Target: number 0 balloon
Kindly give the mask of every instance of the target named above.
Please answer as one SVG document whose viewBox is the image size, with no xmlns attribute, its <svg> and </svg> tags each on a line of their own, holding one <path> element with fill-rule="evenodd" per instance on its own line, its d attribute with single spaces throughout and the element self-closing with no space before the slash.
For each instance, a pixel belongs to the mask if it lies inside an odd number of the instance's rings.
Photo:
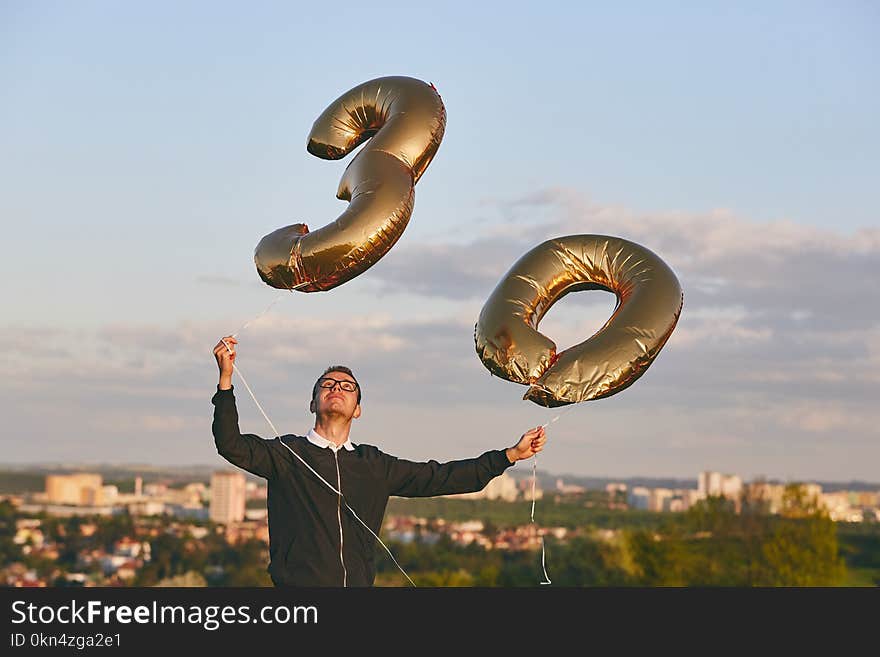
<svg viewBox="0 0 880 657">
<path fill-rule="evenodd" d="M 281 228 L 263 237 L 255 250 L 254 260 L 261 279 L 273 287 L 287 289 L 296 287 L 303 292 L 329 290 L 355 277 L 376 263 L 399 239 L 411 216 L 414 203 L 414 186 L 430 163 L 443 137 L 446 119 L 445 108 L 434 86 L 413 78 L 396 76 L 379 78 L 361 84 L 343 94 L 327 107 L 314 123 L 308 139 L 307 152 L 324 159 L 340 159 L 367 140 L 371 140 L 348 166 L 343 174 L 336 197 L 350 202 L 346 210 L 333 222 L 313 232 L 304 224 L 299 223 Z"/>
<path fill-rule="evenodd" d="M 630 385 L 643 374 L 656 357 L 675 327 L 683 305 L 683 294 L 675 274 L 656 254 L 637 244 L 619 238 L 596 235 L 572 235 L 546 241 L 522 256 L 500 281 L 483 307 L 475 328 L 476 351 L 484 365 L 493 373 L 508 380 L 531 386 L 524 398 L 544 406 L 552 407 L 610 396 Z M 618 303 L 613 315 L 596 334 L 579 344 L 557 354 L 554 342 L 537 331 L 538 324 L 552 305 L 567 293 L 600 288 L 616 294 Z"/>
</svg>

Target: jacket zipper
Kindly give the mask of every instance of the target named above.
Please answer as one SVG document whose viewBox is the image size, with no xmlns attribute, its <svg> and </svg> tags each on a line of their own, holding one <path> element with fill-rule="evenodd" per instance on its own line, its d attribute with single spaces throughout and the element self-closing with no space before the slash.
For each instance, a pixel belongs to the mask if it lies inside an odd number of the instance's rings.
<svg viewBox="0 0 880 657">
<path fill-rule="evenodd" d="M 347 587 L 347 572 L 344 559 L 343 550 L 343 535 L 341 519 L 341 505 L 342 501 L 341 480 L 338 459 L 338 450 L 334 450 L 334 456 L 336 464 L 337 476 L 337 489 L 339 493 L 337 507 L 337 516 L 339 529 L 340 545 L 340 559 L 343 571 L 343 587 Z"/>
</svg>

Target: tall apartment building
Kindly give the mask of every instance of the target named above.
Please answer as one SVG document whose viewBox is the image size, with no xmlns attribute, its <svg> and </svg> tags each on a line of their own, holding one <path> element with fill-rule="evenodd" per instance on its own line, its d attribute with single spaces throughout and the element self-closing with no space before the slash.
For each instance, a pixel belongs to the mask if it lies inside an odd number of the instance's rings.
<svg viewBox="0 0 880 657">
<path fill-rule="evenodd" d="M 245 514 L 246 490 L 246 481 L 243 473 L 235 471 L 217 471 L 212 474 L 211 483 L 211 491 L 209 516 L 212 521 L 226 524 L 243 521 Z"/>
<path fill-rule="evenodd" d="M 726 475 L 718 472 L 710 471 L 704 471 L 699 474 L 698 479 L 698 492 L 700 496 L 704 498 L 709 496 L 718 497 L 723 497 L 734 502 L 737 513 L 741 510 L 742 499 L 744 494 L 743 481 L 738 475 Z"/>
<path fill-rule="evenodd" d="M 649 510 L 661 512 L 670 510 L 669 505 L 674 495 L 672 490 L 665 488 L 654 488 L 651 492 L 649 500 Z"/>
<path fill-rule="evenodd" d="M 722 473 L 709 471 L 704 471 L 699 473 L 698 478 L 698 491 L 703 498 L 711 495 L 720 495 Z"/>
<path fill-rule="evenodd" d="M 757 481 L 749 484 L 747 488 L 747 497 L 750 503 L 757 506 L 762 507 L 764 511 L 773 514 L 779 513 L 782 508 L 785 486 L 781 484 L 773 484 L 763 481 Z"/>
<path fill-rule="evenodd" d="M 743 483 L 741 478 L 736 475 L 725 475 L 721 473 L 710 471 L 704 471 L 699 474 L 698 481 L 698 490 L 701 496 L 721 496 L 731 499 L 735 499 L 739 498 L 743 490 Z"/>
<path fill-rule="evenodd" d="M 87 506 L 99 506 L 104 504 L 103 480 L 101 474 L 81 473 L 66 475 L 47 475 L 45 480 L 47 500 L 50 504 L 80 505 Z"/>
</svg>

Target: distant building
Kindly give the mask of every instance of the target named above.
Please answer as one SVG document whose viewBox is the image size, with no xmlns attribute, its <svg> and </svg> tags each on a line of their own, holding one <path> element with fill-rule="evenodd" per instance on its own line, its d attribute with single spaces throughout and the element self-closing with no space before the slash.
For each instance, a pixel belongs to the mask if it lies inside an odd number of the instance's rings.
<svg viewBox="0 0 880 657">
<path fill-rule="evenodd" d="M 196 482 L 185 485 L 184 489 L 189 495 L 191 501 L 195 502 L 210 501 L 210 492 L 207 486 L 201 482 Z"/>
<path fill-rule="evenodd" d="M 782 507 L 785 486 L 781 484 L 773 484 L 761 481 L 751 483 L 747 486 L 746 493 L 746 497 L 751 504 L 760 506 L 765 512 L 773 514 L 779 513 Z"/>
<path fill-rule="evenodd" d="M 697 504 L 700 500 L 704 499 L 703 497 L 697 489 L 684 489 L 682 492 L 683 499 L 686 501 L 688 509 L 689 508 Z"/>
<path fill-rule="evenodd" d="M 500 499 L 506 501 L 515 501 L 518 496 L 516 481 L 508 473 L 504 473 L 492 479 L 483 490 L 469 493 L 455 494 L 447 496 L 452 498 L 473 499 L 487 499 L 491 500 Z"/>
<path fill-rule="evenodd" d="M 105 516 L 115 515 L 123 510 L 118 507 L 107 505 L 96 506 L 86 505 L 54 504 L 37 503 L 33 504 L 27 504 L 23 503 L 18 508 L 23 513 L 45 513 L 49 515 L 62 517 L 85 516 L 92 516 L 96 515 Z"/>
<path fill-rule="evenodd" d="M 618 482 L 607 483 L 605 489 L 607 496 L 609 507 L 613 509 L 616 508 L 625 509 L 627 506 L 627 495 L 628 487 L 626 483 Z"/>
<path fill-rule="evenodd" d="M 582 486 L 571 484 L 565 484 L 562 478 L 557 478 L 556 485 L 556 490 L 563 494 L 581 494 L 587 490 Z"/>
<path fill-rule="evenodd" d="M 257 540 L 262 541 L 268 544 L 269 540 L 268 523 L 264 520 L 260 521 L 247 521 L 230 523 L 226 524 L 225 533 L 226 540 L 231 544 L 235 544 L 246 541 L 253 540 Z"/>
<path fill-rule="evenodd" d="M 251 509 L 246 509 L 245 514 L 245 520 L 262 520 L 268 518 L 268 509 L 264 507 L 265 508 Z"/>
<path fill-rule="evenodd" d="M 166 512 L 166 506 L 164 502 L 151 500 L 145 500 L 141 501 L 133 502 L 127 505 L 128 512 L 132 515 L 142 515 L 149 516 L 164 515 Z"/>
<path fill-rule="evenodd" d="M 635 509 L 648 510 L 651 505 L 651 490 L 645 487 L 638 486 L 631 489 L 628 494 L 627 501 L 630 508 Z"/>
<path fill-rule="evenodd" d="M 743 483 L 741 477 L 734 475 L 725 476 L 722 481 L 721 495 L 729 499 L 737 499 L 741 496 L 743 489 Z"/>
<path fill-rule="evenodd" d="M 164 513 L 181 519 L 194 520 L 209 520 L 209 509 L 199 504 L 195 505 L 189 504 L 163 504 L 164 508 Z"/>
<path fill-rule="evenodd" d="M 721 495 L 721 473 L 709 471 L 699 472 L 698 479 L 698 492 L 704 497 Z"/>
<path fill-rule="evenodd" d="M 80 505 L 87 506 L 102 506 L 104 502 L 103 480 L 100 474 L 81 473 L 66 475 L 46 475 L 46 501 L 50 504 Z"/>
<path fill-rule="evenodd" d="M 18 545 L 32 545 L 37 548 L 42 548 L 45 542 L 45 537 L 40 527 L 41 521 L 36 519 L 23 519 L 16 521 L 16 532 L 13 538 L 13 542 Z"/>
<path fill-rule="evenodd" d="M 670 504 L 674 494 L 672 490 L 664 488 L 656 488 L 651 491 L 649 505 L 649 509 L 656 512 L 670 511 Z"/>
<path fill-rule="evenodd" d="M 521 479 L 516 485 L 523 500 L 528 501 L 539 500 L 543 498 L 543 489 L 538 485 L 537 481 L 533 481 L 532 476 L 525 479 Z"/>
<path fill-rule="evenodd" d="M 248 500 L 267 500 L 268 489 L 267 486 L 257 484 L 256 482 L 248 481 L 246 485 L 246 495 Z"/>
<path fill-rule="evenodd" d="M 725 475 L 719 472 L 707 471 L 699 473 L 698 482 L 698 490 L 704 497 L 713 496 L 721 496 L 730 499 L 735 499 L 742 494 L 743 486 L 742 479 L 736 475 Z"/>
<path fill-rule="evenodd" d="M 153 482 L 155 483 L 150 483 L 143 486 L 143 494 L 149 497 L 157 497 L 165 495 L 168 489 L 167 483 L 159 482 Z"/>
<path fill-rule="evenodd" d="M 246 492 L 246 480 L 243 472 L 233 471 L 217 471 L 212 474 L 211 483 L 211 495 L 209 516 L 212 521 L 227 524 L 243 521 L 245 516 Z"/>
<path fill-rule="evenodd" d="M 487 548 L 491 548 L 491 541 L 483 535 L 484 526 L 483 521 L 475 520 L 456 523 L 452 523 L 449 527 L 449 536 L 455 542 L 462 545 L 468 545 L 472 543 L 476 543 L 482 545 Z"/>
<path fill-rule="evenodd" d="M 734 501 L 738 512 L 741 507 L 741 503 L 744 492 L 743 483 L 742 479 L 736 475 L 726 475 L 719 472 L 709 471 L 704 471 L 699 474 L 698 479 L 698 491 L 702 497 L 722 497 Z"/>
<path fill-rule="evenodd" d="M 821 485 L 813 483 L 808 483 L 804 484 L 801 484 L 801 489 L 807 501 L 810 502 L 820 503 L 822 495 L 822 489 Z"/>
<path fill-rule="evenodd" d="M 117 500 L 119 492 L 117 486 L 113 485 L 104 485 L 102 489 L 103 500 L 105 504 L 114 504 Z"/>
</svg>

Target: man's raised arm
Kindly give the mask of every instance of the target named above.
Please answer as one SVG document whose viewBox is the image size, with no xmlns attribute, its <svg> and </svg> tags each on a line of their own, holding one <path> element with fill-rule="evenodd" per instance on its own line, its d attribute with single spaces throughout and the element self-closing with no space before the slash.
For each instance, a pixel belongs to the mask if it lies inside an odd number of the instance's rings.
<svg viewBox="0 0 880 657">
<path fill-rule="evenodd" d="M 254 434 L 240 434 L 238 414 L 231 380 L 237 340 L 230 335 L 220 340 L 213 350 L 220 372 L 218 388 L 211 400 L 215 407 L 212 425 L 212 429 L 218 453 L 231 463 L 256 475 L 269 479 L 274 477 L 278 470 L 276 461 L 278 454 L 275 450 L 275 441 L 267 441 Z"/>
</svg>

